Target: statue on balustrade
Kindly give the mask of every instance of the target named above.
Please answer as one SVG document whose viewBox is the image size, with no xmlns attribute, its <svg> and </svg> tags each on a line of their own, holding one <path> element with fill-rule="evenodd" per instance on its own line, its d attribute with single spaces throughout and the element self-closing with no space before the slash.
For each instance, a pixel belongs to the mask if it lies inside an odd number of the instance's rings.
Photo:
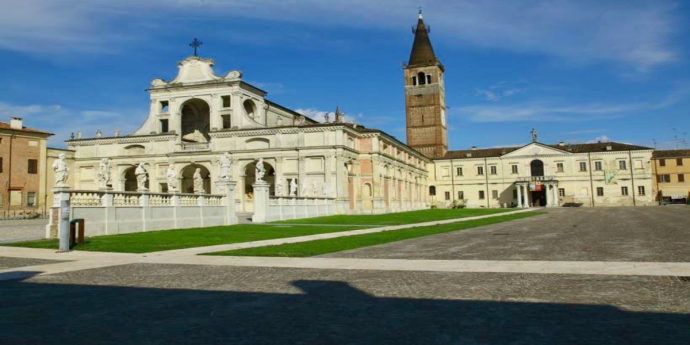
<svg viewBox="0 0 690 345">
<path fill-rule="evenodd" d="M 166 175 L 168 187 L 168 191 L 171 192 L 177 192 L 178 190 L 178 180 L 174 166 L 171 162 L 166 171 Z"/>
<path fill-rule="evenodd" d="M 108 189 L 112 184 L 111 178 L 112 176 L 112 167 L 110 163 L 108 158 L 102 158 L 99 164 L 99 173 L 98 171 L 99 187 L 101 189 Z"/>
<path fill-rule="evenodd" d="M 284 195 L 284 191 L 283 178 L 281 177 L 277 177 L 276 180 L 275 184 L 275 188 L 274 192 L 275 196 L 282 196 Z"/>
<path fill-rule="evenodd" d="M 258 182 L 264 182 L 263 177 L 265 176 L 266 170 L 264 166 L 263 159 L 264 158 L 259 158 L 257 163 L 256 164 L 255 181 Z"/>
<path fill-rule="evenodd" d="M 65 160 L 65 154 L 61 153 L 56 161 L 53 162 L 52 168 L 55 174 L 55 187 L 62 188 L 69 187 L 66 183 L 69 176 L 69 169 Z"/>
<path fill-rule="evenodd" d="M 204 194 L 203 181 L 204 183 L 203 178 L 201 174 L 201 169 L 197 168 L 193 176 L 193 189 L 195 194 Z"/>
<path fill-rule="evenodd" d="M 135 170 L 135 172 L 137 183 L 137 191 L 147 191 L 146 184 L 147 180 L 148 180 L 147 176 L 147 172 L 145 168 L 144 167 L 145 163 L 139 163 L 139 164 Z"/>
<path fill-rule="evenodd" d="M 218 162 L 220 166 L 219 179 L 222 181 L 229 181 L 231 178 L 231 171 L 233 162 L 232 161 L 228 153 L 226 151 L 218 160 Z"/>
<path fill-rule="evenodd" d="M 298 185 L 297 184 L 296 179 L 292 179 L 289 186 L 290 188 L 290 197 L 295 197 L 298 189 Z"/>
</svg>

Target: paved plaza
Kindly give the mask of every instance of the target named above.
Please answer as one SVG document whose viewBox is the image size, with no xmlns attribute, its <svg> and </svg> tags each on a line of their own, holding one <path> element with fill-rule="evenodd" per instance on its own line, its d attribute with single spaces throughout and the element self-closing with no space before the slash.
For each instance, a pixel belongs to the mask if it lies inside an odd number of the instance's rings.
<svg viewBox="0 0 690 345">
<path fill-rule="evenodd" d="M 45 227 L 48 223 L 48 219 L 25 219 L 21 220 L 0 220 L 0 244 L 5 243 L 25 241 L 41 239 L 45 236 Z"/>
<path fill-rule="evenodd" d="M 135 254 L 80 252 L 57 254 L 50 250 L 0 247 L 0 344 L 340 344 L 690 344 L 690 258 L 688 254 L 690 209 L 681 207 L 648 207 L 642 208 L 554 209 L 535 217 L 455 232 L 386 244 L 314 258 L 269 258 L 198 256 L 204 249 Z"/>
</svg>

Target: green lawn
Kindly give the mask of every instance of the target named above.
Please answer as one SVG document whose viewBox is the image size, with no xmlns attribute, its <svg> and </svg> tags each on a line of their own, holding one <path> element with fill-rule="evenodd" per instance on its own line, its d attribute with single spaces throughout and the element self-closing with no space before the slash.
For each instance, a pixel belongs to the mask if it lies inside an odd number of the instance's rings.
<svg viewBox="0 0 690 345">
<path fill-rule="evenodd" d="M 188 248 L 274 239 L 344 231 L 366 228 L 380 225 L 403 224 L 464 217 L 504 212 L 505 210 L 466 209 L 452 210 L 433 209 L 392 214 L 378 215 L 338 216 L 316 218 L 279 222 L 261 225 L 240 225 L 176 230 L 172 230 L 116 235 L 89 237 L 84 245 L 75 246 L 75 250 L 132 253 L 143 253 Z M 10 246 L 53 249 L 58 249 L 58 240 L 42 240 L 2 245 Z M 298 225 L 299 223 L 313 225 Z"/>
<path fill-rule="evenodd" d="M 376 233 L 297 243 L 251 248 L 204 254 L 205 255 L 238 256 L 292 257 L 308 257 L 365 247 L 409 239 L 455 231 L 503 222 L 544 214 L 544 212 L 530 212 L 514 214 L 450 224 L 420 227 Z"/>
<path fill-rule="evenodd" d="M 341 215 L 283 221 L 279 223 L 296 224 L 347 224 L 370 225 L 398 225 L 450 219 L 493 214 L 512 211 L 517 209 L 430 209 L 424 210 L 374 215 Z"/>
</svg>

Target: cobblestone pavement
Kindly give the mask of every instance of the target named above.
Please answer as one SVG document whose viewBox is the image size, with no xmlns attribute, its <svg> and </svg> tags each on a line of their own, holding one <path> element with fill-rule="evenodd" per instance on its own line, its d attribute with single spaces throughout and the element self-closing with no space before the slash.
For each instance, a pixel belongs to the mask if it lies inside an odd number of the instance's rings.
<svg viewBox="0 0 690 345">
<path fill-rule="evenodd" d="M 666 206 L 662 207 L 572 208 L 548 209 L 549 215 L 540 216 L 461 231 L 409 240 L 325 255 L 322 257 L 355 258 L 437 259 L 448 260 L 547 260 L 570 261 L 627 261 L 650 262 L 690 262 L 690 206 Z"/>
<path fill-rule="evenodd" d="M 5 269 L 22 267 L 47 264 L 65 262 L 63 261 L 28 258 L 1 257 L 0 258 L 0 270 Z"/>
<path fill-rule="evenodd" d="M 0 220 L 0 243 L 6 243 L 42 239 L 45 235 L 45 227 L 48 223 L 48 219 L 29 219 L 27 220 Z"/>
<path fill-rule="evenodd" d="M 0 344 L 358 344 L 501 344 L 580 344 L 690 344 L 690 283 L 674 277 L 605 276 L 526 274 L 405 272 L 225 267 L 188 265 L 134 264 L 0 282 Z"/>
</svg>

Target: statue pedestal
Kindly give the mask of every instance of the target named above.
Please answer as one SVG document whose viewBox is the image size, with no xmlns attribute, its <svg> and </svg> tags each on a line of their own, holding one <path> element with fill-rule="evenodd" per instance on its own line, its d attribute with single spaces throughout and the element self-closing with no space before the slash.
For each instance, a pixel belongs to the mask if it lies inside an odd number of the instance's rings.
<svg viewBox="0 0 690 345">
<path fill-rule="evenodd" d="M 269 208 L 269 193 L 270 183 L 263 181 L 258 181 L 253 185 L 254 195 L 254 214 L 252 218 L 252 222 L 257 223 L 264 223 L 267 221 Z"/>
<path fill-rule="evenodd" d="M 237 182 L 228 180 L 223 180 L 215 182 L 218 189 L 222 191 L 225 196 L 225 201 L 226 225 L 238 224 L 238 218 L 235 211 L 235 189 Z"/>
</svg>

